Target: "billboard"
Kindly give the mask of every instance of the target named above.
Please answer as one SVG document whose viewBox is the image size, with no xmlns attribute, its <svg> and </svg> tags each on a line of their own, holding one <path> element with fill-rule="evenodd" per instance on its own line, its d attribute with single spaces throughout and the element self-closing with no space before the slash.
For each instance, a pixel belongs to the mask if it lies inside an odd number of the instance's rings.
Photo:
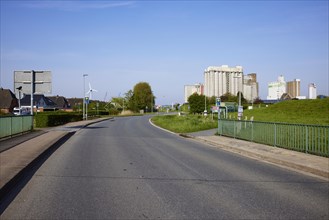
<svg viewBox="0 0 329 220">
<path fill-rule="evenodd" d="M 51 94 L 52 92 L 51 71 L 36 71 L 30 70 L 28 71 L 14 71 L 14 90 L 15 92 L 17 88 L 22 87 L 20 91 L 24 94 L 31 94 L 31 88 L 33 92 L 33 94 Z M 31 84 L 32 81 L 32 86 Z"/>
</svg>

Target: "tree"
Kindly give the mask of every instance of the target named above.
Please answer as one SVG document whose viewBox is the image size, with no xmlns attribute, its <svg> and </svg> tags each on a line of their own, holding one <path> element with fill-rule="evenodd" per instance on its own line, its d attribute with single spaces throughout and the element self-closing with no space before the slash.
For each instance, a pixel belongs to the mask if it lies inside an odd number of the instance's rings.
<svg viewBox="0 0 329 220">
<path fill-rule="evenodd" d="M 195 93 L 190 96 L 189 96 L 188 100 L 190 107 L 190 113 L 194 113 L 192 114 L 198 113 L 202 113 L 204 111 L 205 105 L 205 97 L 204 95 L 200 95 L 196 93 Z"/>
<path fill-rule="evenodd" d="M 130 90 L 126 93 L 125 94 L 125 98 L 126 104 L 124 105 L 128 108 L 127 109 L 134 111 L 135 107 L 134 106 L 134 94 L 132 90 Z"/>
<path fill-rule="evenodd" d="M 124 107 L 126 104 L 125 98 L 119 97 L 113 97 L 111 101 L 112 105 L 116 107 L 115 108 L 119 111 L 122 111 Z"/>
<path fill-rule="evenodd" d="M 133 97 L 132 95 L 133 101 L 133 108 L 132 110 L 137 112 L 138 111 L 142 109 L 147 110 L 151 110 L 154 106 L 154 100 L 155 98 L 152 92 L 151 87 L 147 82 L 140 82 L 135 85 L 133 89 Z"/>
<path fill-rule="evenodd" d="M 227 93 L 221 96 L 220 97 L 222 102 L 235 102 L 237 101 L 237 97 L 231 94 L 231 93 Z"/>
<path fill-rule="evenodd" d="M 213 97 L 208 97 L 207 100 L 207 105 L 209 109 L 213 106 L 217 105 L 216 104 L 216 96 L 211 96 Z"/>
<path fill-rule="evenodd" d="M 262 101 L 258 96 L 253 102 L 253 104 L 262 104 L 263 103 L 263 99 Z"/>
<path fill-rule="evenodd" d="M 178 111 L 180 107 L 180 104 L 178 103 L 176 103 L 174 105 L 173 104 L 174 110 Z"/>
<path fill-rule="evenodd" d="M 247 100 L 244 98 L 243 93 L 239 91 L 237 94 L 237 103 L 239 103 L 239 93 L 241 93 L 241 106 L 243 104 L 247 104 Z"/>
<path fill-rule="evenodd" d="M 240 91 L 239 93 L 238 91 L 237 96 L 232 95 L 231 93 L 227 93 L 221 96 L 220 97 L 222 102 L 234 102 L 239 103 L 239 95 Z M 242 91 L 241 94 L 241 104 L 246 104 L 247 102 L 247 101 L 244 97 Z"/>
</svg>

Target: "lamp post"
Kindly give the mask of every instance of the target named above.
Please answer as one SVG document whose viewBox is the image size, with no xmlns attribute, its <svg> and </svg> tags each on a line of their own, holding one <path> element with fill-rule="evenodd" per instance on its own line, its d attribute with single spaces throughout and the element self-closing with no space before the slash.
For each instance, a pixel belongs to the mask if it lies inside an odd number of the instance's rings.
<svg viewBox="0 0 329 220">
<path fill-rule="evenodd" d="M 207 112 L 206 99 L 206 94 L 205 97 L 205 105 L 204 116 L 207 116 Z"/>
<path fill-rule="evenodd" d="M 21 94 L 22 86 L 21 86 L 15 89 L 17 89 L 19 93 L 19 101 L 18 99 L 19 103 L 19 115 L 21 115 Z"/>
<path fill-rule="evenodd" d="M 153 93 L 151 90 L 151 110 L 152 114 L 153 112 L 154 104 L 153 106 L 154 102 L 153 103 L 154 99 Z"/>
<path fill-rule="evenodd" d="M 239 97 L 238 112 L 238 120 L 242 120 L 241 119 L 243 112 L 243 108 L 241 106 L 241 93 L 239 83 L 238 81 L 238 89 Z M 242 78 L 242 76 L 240 75 L 239 76 L 235 76 L 232 78 Z"/>
<path fill-rule="evenodd" d="M 86 118 L 85 111 L 86 113 L 85 107 L 88 107 L 84 105 L 86 104 L 85 101 L 85 77 L 89 75 L 87 74 L 83 74 L 83 103 L 82 101 L 83 107 L 83 120 L 87 119 Z"/>
</svg>

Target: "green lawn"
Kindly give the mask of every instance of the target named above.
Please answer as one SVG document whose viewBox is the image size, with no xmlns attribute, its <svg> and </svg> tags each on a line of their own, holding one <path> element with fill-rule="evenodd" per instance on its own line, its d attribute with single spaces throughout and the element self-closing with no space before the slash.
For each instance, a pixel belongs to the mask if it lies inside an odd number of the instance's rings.
<svg viewBox="0 0 329 220">
<path fill-rule="evenodd" d="M 186 115 L 182 116 L 174 115 L 167 115 L 163 116 L 156 116 L 152 118 L 152 122 L 157 125 L 173 132 L 180 133 L 187 133 L 216 128 L 218 127 L 217 116 L 213 121 L 211 116 L 206 117 L 199 115 Z"/>
<path fill-rule="evenodd" d="M 250 110 L 244 110 L 243 119 L 247 116 L 247 120 L 250 120 L 250 117 L 253 116 L 255 121 L 278 122 L 290 123 L 305 124 L 325 125 L 329 125 L 329 98 L 324 99 L 306 100 L 293 100 L 285 101 L 271 105 L 267 107 L 258 108 L 257 105 L 254 105 L 254 109 Z M 230 113 L 231 117 L 237 117 L 237 113 Z"/>
</svg>

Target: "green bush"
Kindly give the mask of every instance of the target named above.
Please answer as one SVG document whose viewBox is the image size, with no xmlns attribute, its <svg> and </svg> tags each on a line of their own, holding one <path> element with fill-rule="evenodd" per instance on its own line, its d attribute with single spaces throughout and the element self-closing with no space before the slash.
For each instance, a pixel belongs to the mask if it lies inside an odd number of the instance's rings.
<svg viewBox="0 0 329 220">
<path fill-rule="evenodd" d="M 35 123 L 36 127 L 48 127 L 62 125 L 71 122 L 82 120 L 82 116 L 81 114 L 73 113 L 39 113 L 35 115 Z"/>
<path fill-rule="evenodd" d="M 113 108 L 109 109 L 108 113 L 110 114 L 108 115 L 118 115 L 120 112 L 116 109 Z"/>
<path fill-rule="evenodd" d="M 99 111 L 95 110 L 88 110 L 88 117 L 91 116 L 105 115 L 109 115 L 109 112 L 108 111 L 98 110 Z"/>
</svg>

